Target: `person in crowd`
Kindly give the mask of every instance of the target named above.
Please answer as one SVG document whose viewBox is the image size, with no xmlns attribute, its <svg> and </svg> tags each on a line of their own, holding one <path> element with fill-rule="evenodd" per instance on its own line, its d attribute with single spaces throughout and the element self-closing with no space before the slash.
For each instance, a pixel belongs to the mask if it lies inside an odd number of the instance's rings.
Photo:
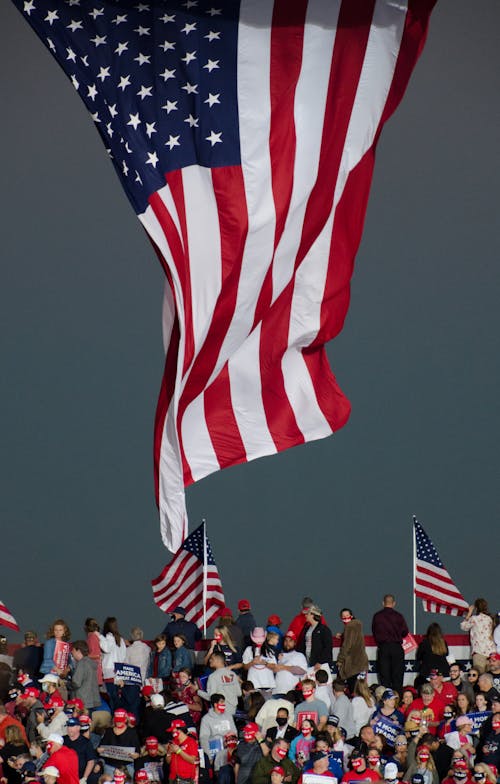
<svg viewBox="0 0 500 784">
<path fill-rule="evenodd" d="M 461 758 L 455 758 L 452 763 L 452 768 L 448 775 L 443 779 L 443 783 L 450 784 L 465 784 L 472 781 L 470 774 L 470 769 L 465 759 Z"/>
<path fill-rule="evenodd" d="M 439 777 L 434 760 L 431 753 L 430 747 L 426 743 L 420 742 L 415 751 L 414 759 L 409 764 L 405 776 L 405 780 L 410 780 L 414 774 L 420 774 L 423 778 L 423 784 L 439 784 Z"/>
<path fill-rule="evenodd" d="M 199 740 L 201 746 L 204 751 L 209 757 L 213 757 L 213 750 L 222 749 L 224 736 L 229 733 L 237 735 L 236 727 L 231 713 L 226 710 L 226 703 L 224 695 L 220 693 L 213 693 L 210 698 L 210 708 L 206 714 L 202 717 L 200 725 Z"/>
<path fill-rule="evenodd" d="M 178 782 L 183 782 L 183 784 L 194 784 L 197 779 L 198 745 L 195 739 L 187 733 L 185 721 L 180 720 L 174 720 L 171 725 L 170 730 L 172 740 L 168 743 L 167 748 L 166 760 L 169 766 L 169 781 Z"/>
<path fill-rule="evenodd" d="M 75 751 L 78 757 L 78 773 L 81 784 L 85 784 L 93 771 L 97 754 L 90 740 L 81 734 L 81 726 L 78 718 L 70 717 L 67 723 L 67 734 L 64 738 L 64 745 Z"/>
<path fill-rule="evenodd" d="M 99 639 L 102 656 L 103 679 L 109 699 L 111 709 L 114 711 L 119 703 L 118 689 L 115 683 L 115 664 L 126 662 L 126 644 L 118 629 L 118 623 L 116 617 L 108 616 L 104 621 L 102 634 L 99 635 Z"/>
<path fill-rule="evenodd" d="M 177 675 L 178 683 L 173 695 L 179 700 L 185 704 L 188 709 L 195 726 L 198 727 L 200 722 L 203 708 L 201 699 L 198 693 L 198 688 L 193 682 L 191 669 L 187 668 L 182 668 Z"/>
<path fill-rule="evenodd" d="M 396 736 L 394 743 L 394 752 L 390 760 L 397 766 L 397 778 L 401 780 L 406 772 L 408 765 L 408 740 L 404 734 L 400 734 Z"/>
<path fill-rule="evenodd" d="M 474 694 L 479 693 L 479 687 L 478 682 L 480 674 L 476 667 L 471 667 L 467 673 L 467 678 L 468 684 L 472 690 Z"/>
<path fill-rule="evenodd" d="M 296 766 L 302 769 L 305 763 L 309 758 L 317 736 L 318 730 L 314 721 L 310 719 L 304 718 L 299 727 L 299 733 L 292 741 L 288 753 L 289 758 L 293 761 Z"/>
<path fill-rule="evenodd" d="M 238 608 L 239 614 L 235 622 L 235 623 L 241 630 L 243 637 L 243 649 L 251 644 L 251 632 L 257 625 L 253 614 L 252 613 L 250 603 L 248 599 L 241 599 L 238 603 Z"/>
<path fill-rule="evenodd" d="M 233 716 L 236 710 L 241 691 L 240 681 L 234 670 L 226 665 L 226 660 L 222 652 L 216 652 L 211 655 L 210 660 L 210 664 L 212 671 L 208 678 L 205 692 L 200 690 L 198 692 L 199 696 L 211 701 L 212 695 L 222 694 L 225 702 L 225 713 L 229 714 Z"/>
<path fill-rule="evenodd" d="M 42 773 L 50 767 L 56 769 L 59 773 L 57 780 L 58 784 L 79 784 L 78 767 L 78 757 L 75 751 L 64 745 L 64 740 L 62 736 L 55 733 L 48 737 L 46 745 L 46 752 L 48 757 L 43 764 Z"/>
<path fill-rule="evenodd" d="M 456 702 L 455 700 L 454 705 L 455 711 L 457 716 L 464 715 L 472 711 L 473 707 L 473 702 L 469 700 L 465 692 L 457 695 Z"/>
<path fill-rule="evenodd" d="M 469 766 L 473 763 L 475 752 L 472 736 L 473 722 L 469 716 L 458 716 L 455 723 L 461 750 L 467 755 L 467 759 Z"/>
<path fill-rule="evenodd" d="M 496 691 L 500 694 L 500 653 L 495 651 L 490 654 L 488 661 L 487 672 L 491 674 L 493 678 L 493 686 Z"/>
<path fill-rule="evenodd" d="M 38 689 L 34 687 L 27 687 L 19 696 L 16 701 L 22 705 L 25 718 L 25 728 L 27 739 L 30 744 L 34 743 L 38 740 L 37 727 L 38 725 L 37 714 L 46 715 L 40 699 L 40 693 Z"/>
<path fill-rule="evenodd" d="M 383 777 L 383 773 L 381 755 L 381 750 L 374 748 L 369 748 L 367 755 L 367 765 L 368 769 L 378 773 L 380 779 L 384 778 Z"/>
<path fill-rule="evenodd" d="M 369 782 L 380 781 L 380 777 L 379 774 L 368 769 L 366 757 L 364 753 L 358 749 L 354 749 L 350 757 L 348 765 L 348 769 L 341 779 L 342 783 L 354 782 L 356 781 Z"/>
<path fill-rule="evenodd" d="M 456 700 L 458 693 L 454 685 L 448 680 L 444 680 L 443 672 L 434 668 L 430 673 L 428 679 L 435 692 L 446 705 L 452 703 Z"/>
<path fill-rule="evenodd" d="M 195 650 L 196 644 L 202 637 L 201 631 L 197 625 L 192 621 L 185 620 L 186 612 L 185 608 L 181 606 L 176 606 L 171 614 L 169 623 L 164 628 L 162 633 L 166 636 L 168 645 L 172 645 L 174 634 L 182 634 L 186 637 L 188 649 Z"/>
<path fill-rule="evenodd" d="M 97 670 L 97 665 L 96 661 L 90 658 L 88 646 L 86 640 L 78 640 L 73 644 L 72 655 L 75 662 L 75 666 L 72 673 L 71 682 L 71 692 L 74 697 L 83 701 L 86 711 L 91 711 L 100 706 L 101 700 L 98 683 Z"/>
<path fill-rule="evenodd" d="M 318 730 L 322 730 L 326 724 L 328 716 L 328 709 L 324 702 L 315 698 L 315 682 L 311 679 L 307 678 L 302 681 L 302 701 L 295 706 L 294 717 L 295 726 L 300 730 L 302 718 L 306 717 L 313 720 Z"/>
<path fill-rule="evenodd" d="M 242 667 L 241 657 L 237 648 L 225 626 L 216 626 L 214 630 L 214 636 L 204 658 L 204 664 L 209 665 L 210 658 L 213 653 L 222 653 L 225 658 L 226 666 L 239 671 Z"/>
<path fill-rule="evenodd" d="M 430 683 L 426 683 L 421 686 L 420 693 L 420 697 L 415 699 L 410 708 L 410 712 L 419 711 L 421 715 L 421 728 L 435 735 L 437 731 L 437 728 L 443 717 L 445 705 L 439 696 L 435 692 Z"/>
<path fill-rule="evenodd" d="M 452 662 L 449 666 L 449 673 L 450 683 L 454 686 L 458 693 L 466 693 L 470 701 L 473 701 L 474 695 L 474 691 L 472 686 L 463 672 L 459 662 Z"/>
<path fill-rule="evenodd" d="M 146 738 L 141 749 L 140 755 L 134 762 L 134 779 L 137 784 L 138 773 L 141 769 L 146 771 L 147 779 L 144 780 L 144 784 L 148 784 L 149 781 L 154 782 L 163 782 L 166 772 L 168 777 L 168 764 L 165 772 L 165 757 L 166 749 L 164 745 L 160 745 L 158 740 L 154 735 Z"/>
<path fill-rule="evenodd" d="M 266 633 L 262 627 L 257 627 L 252 630 L 251 635 L 252 644 L 244 650 L 242 659 L 244 669 L 246 670 L 248 679 L 251 680 L 255 688 L 261 690 L 264 695 L 268 694 L 275 689 L 275 679 L 274 670 L 278 662 L 277 657 L 277 646 L 279 638 L 277 634 L 272 632 Z"/>
<path fill-rule="evenodd" d="M 326 624 L 322 623 L 322 613 L 320 608 L 316 605 L 311 605 L 305 615 L 306 627 L 301 642 L 297 647 L 305 655 L 308 665 L 316 670 L 321 668 L 325 664 L 331 667 L 332 663 L 332 635 L 331 631 Z"/>
<path fill-rule="evenodd" d="M 327 769 L 339 782 L 343 775 L 343 766 L 333 751 L 331 738 L 328 733 L 324 732 L 317 735 L 311 756 L 304 766 L 303 773 L 314 772 L 314 762 L 315 754 L 319 752 L 326 756 L 328 760 L 328 764 Z"/>
<path fill-rule="evenodd" d="M 488 711 L 490 706 L 489 702 L 486 697 L 481 691 L 475 696 L 474 705 L 474 710 L 480 712 Z"/>
<path fill-rule="evenodd" d="M 399 707 L 399 709 L 406 718 L 411 705 L 418 694 L 417 690 L 412 686 L 407 685 L 403 687 L 401 701 Z"/>
<path fill-rule="evenodd" d="M 24 633 L 24 643 L 14 652 L 12 668 L 16 676 L 22 673 L 29 675 L 30 678 L 35 678 L 39 672 L 43 657 L 43 648 L 39 642 L 35 631 L 29 630 Z"/>
<path fill-rule="evenodd" d="M 182 634 L 175 634 L 172 639 L 173 649 L 172 673 L 177 677 L 180 670 L 184 668 L 191 668 L 193 664 L 193 657 L 187 646 L 187 638 Z"/>
<path fill-rule="evenodd" d="M 494 687 L 493 677 L 490 672 L 485 672 L 480 674 L 478 680 L 479 693 L 483 693 L 490 702 L 492 698 L 497 693 Z"/>
<path fill-rule="evenodd" d="M 257 716 L 265 705 L 266 701 L 261 691 L 253 691 L 250 695 L 247 709 L 246 713 L 246 717 L 248 721 L 256 721 Z"/>
<path fill-rule="evenodd" d="M 383 608 L 374 615 L 372 621 L 372 631 L 377 647 L 377 669 L 380 683 L 386 687 L 401 693 L 403 684 L 404 668 L 404 653 L 402 645 L 403 640 L 409 632 L 407 624 L 403 616 L 395 609 L 396 603 L 394 595 L 386 594 L 383 599 Z"/>
<path fill-rule="evenodd" d="M 270 748 L 276 740 L 284 739 L 289 745 L 300 732 L 290 724 L 290 712 L 288 708 L 284 707 L 279 707 L 276 714 L 275 722 L 275 726 L 271 726 L 267 728 L 265 740 Z M 269 700 L 268 703 L 275 701 L 273 700 Z M 257 717 L 259 718 L 260 713 Z"/>
<path fill-rule="evenodd" d="M 496 784 L 497 779 L 490 766 L 480 762 L 474 765 L 472 776 L 473 781 L 477 784 Z"/>
<path fill-rule="evenodd" d="M 331 684 L 329 681 L 329 674 L 325 669 L 320 669 L 315 671 L 314 677 L 316 682 L 316 697 L 324 702 L 327 706 L 329 713 L 333 710 L 333 704 L 335 700 Z"/>
<path fill-rule="evenodd" d="M 114 751 L 113 756 L 108 756 L 106 752 L 109 746 L 123 748 L 123 755 L 121 759 L 121 764 L 126 767 L 130 776 L 133 777 L 133 772 L 134 760 L 139 757 L 140 749 L 139 738 L 135 729 L 128 727 L 127 720 L 127 711 L 123 708 L 117 708 L 113 714 L 113 721 L 112 726 L 105 730 L 97 751 L 104 761 L 105 765 L 104 772 L 112 775 L 117 763 L 116 751 Z M 104 675 L 106 671 L 104 668 Z"/>
<path fill-rule="evenodd" d="M 425 634 L 416 651 L 416 663 L 418 676 L 415 680 L 415 685 L 418 687 L 428 679 L 432 671 L 439 671 L 443 673 L 447 676 L 449 672 L 449 667 L 447 659 L 449 653 L 447 644 L 443 636 L 441 626 L 434 622 L 429 625 Z"/>
<path fill-rule="evenodd" d="M 266 631 L 271 631 L 277 633 L 279 638 L 278 649 L 281 653 L 283 643 L 284 633 L 281 628 L 282 622 L 281 617 L 277 614 L 273 613 L 267 617 Z"/>
<path fill-rule="evenodd" d="M 139 735 L 142 740 L 152 736 L 157 738 L 160 742 L 164 742 L 171 720 L 165 711 L 165 699 L 163 694 L 155 693 L 151 695 L 150 704 L 145 707 L 139 726 Z"/>
<path fill-rule="evenodd" d="M 143 685 L 148 675 L 149 662 L 151 651 L 150 646 L 144 642 L 144 635 L 143 631 L 140 627 L 136 626 L 131 629 L 130 645 L 127 647 L 126 656 L 126 663 L 139 668 Z"/>
<path fill-rule="evenodd" d="M 233 643 L 239 654 L 241 655 L 244 645 L 244 639 L 243 634 L 239 626 L 235 623 L 232 611 L 229 607 L 225 607 L 220 611 L 219 621 L 219 625 L 226 628 Z"/>
<path fill-rule="evenodd" d="M 355 733 L 353 717 L 353 711 L 352 704 L 346 693 L 346 682 L 338 678 L 333 681 L 332 687 L 334 696 L 332 708 L 333 712 L 339 718 L 339 727 L 344 728 L 348 738 L 352 737 Z"/>
<path fill-rule="evenodd" d="M 5 735 L 5 743 L 0 749 L 0 760 L 3 771 L 3 776 L 6 780 L 5 784 L 21 784 L 21 777 L 16 768 L 11 765 L 10 761 L 23 754 L 29 754 L 29 749 L 22 732 L 16 725 L 11 725 L 6 728 Z"/>
<path fill-rule="evenodd" d="M 341 679 L 346 681 L 350 692 L 352 693 L 359 673 L 367 673 L 369 664 L 364 642 L 364 637 L 362 624 L 360 620 L 356 619 L 352 611 L 348 608 L 343 608 L 340 612 L 340 618 L 344 626 L 343 632 L 336 635 L 341 641 L 341 645 L 337 659 L 337 666 L 338 674 Z"/>
<path fill-rule="evenodd" d="M 163 633 L 156 636 L 153 642 L 154 648 L 150 651 L 149 662 L 147 672 L 147 677 L 157 679 L 168 680 L 171 674 L 172 668 L 172 657 L 170 649 L 168 648 L 166 635 Z"/>
<path fill-rule="evenodd" d="M 492 717 L 491 726 L 491 731 L 487 734 L 482 743 L 477 756 L 477 761 L 484 762 L 490 766 L 494 766 L 498 772 L 500 769 L 500 713 L 494 713 Z"/>
<path fill-rule="evenodd" d="M 39 669 L 42 674 L 57 673 L 62 679 L 69 673 L 69 665 L 62 668 L 57 666 L 54 660 L 54 655 L 56 651 L 57 641 L 69 643 L 71 636 L 70 630 L 65 621 L 61 619 L 56 619 L 47 632 L 47 639 L 44 645 L 43 656 L 42 662 Z"/>
<path fill-rule="evenodd" d="M 86 640 L 89 650 L 89 657 L 96 662 L 97 670 L 97 679 L 99 688 L 103 686 L 102 661 L 102 653 L 100 643 L 100 627 L 96 619 L 89 617 L 84 621 L 84 630 L 86 634 Z"/>
<path fill-rule="evenodd" d="M 470 605 L 466 615 L 460 626 L 462 630 L 469 632 L 473 666 L 476 668 L 479 674 L 485 672 L 489 656 L 496 648 L 493 638 L 493 619 L 489 611 L 487 601 L 483 598 L 476 598 L 474 604 Z"/>
<path fill-rule="evenodd" d="M 311 606 L 315 604 L 312 598 L 307 596 L 302 599 L 300 612 L 293 618 L 289 625 L 288 630 L 293 632 L 296 640 L 298 642 L 302 640 L 302 636 L 306 626 L 306 616 Z"/>
<path fill-rule="evenodd" d="M 279 767 L 283 772 L 283 777 L 281 781 L 286 780 L 287 784 L 297 784 L 300 774 L 300 770 L 292 761 L 288 756 L 288 744 L 282 739 L 277 739 L 272 746 L 270 753 L 259 760 L 253 768 L 251 780 L 252 784 L 269 784 L 272 769 Z M 272 782 L 277 784 L 276 777 Z"/>
<path fill-rule="evenodd" d="M 365 674 L 365 678 L 360 676 L 356 679 L 353 692 L 353 697 L 351 701 L 352 711 L 352 718 L 354 725 L 354 734 L 358 736 L 361 727 L 367 723 L 372 715 L 376 707 L 376 701 L 371 691 L 368 686 Z"/>
<path fill-rule="evenodd" d="M 37 732 L 40 739 L 46 741 L 51 734 L 56 734 L 64 736 L 66 733 L 67 716 L 64 709 L 65 703 L 59 694 L 54 693 L 44 705 L 47 717 L 45 720 L 45 714 L 37 715 Z"/>
<path fill-rule="evenodd" d="M 382 694 L 380 703 L 372 715 L 370 721 L 374 726 L 379 719 L 386 720 L 398 726 L 402 726 L 404 722 L 404 716 L 396 707 L 399 700 L 397 693 L 391 689 L 386 689 Z"/>
<path fill-rule="evenodd" d="M 453 731 L 453 726 L 456 715 L 455 709 L 453 705 L 446 705 L 443 714 L 443 720 L 439 723 L 436 734 L 439 739 L 444 739 L 446 734 Z"/>
<path fill-rule="evenodd" d="M 257 763 L 263 756 L 267 756 L 270 750 L 260 732 L 259 727 L 255 722 L 249 722 L 243 726 L 243 740 L 239 742 L 233 755 L 235 780 L 240 784 L 250 784 L 253 769 Z"/>
<path fill-rule="evenodd" d="M 298 680 L 305 676 L 307 671 L 307 661 L 303 653 L 296 650 L 296 636 L 294 631 L 288 630 L 283 639 L 283 649 L 278 657 L 278 661 L 274 668 L 275 678 L 275 682 L 274 693 L 275 697 L 284 695 L 294 688 Z"/>
<path fill-rule="evenodd" d="M 317 750 L 315 748 L 312 752 L 309 759 L 306 764 L 310 763 L 311 767 L 307 771 L 316 777 L 318 776 L 330 778 L 337 778 L 335 774 L 330 769 L 330 761 L 328 751 L 323 749 Z M 299 784 L 303 781 L 303 775 L 299 780 Z"/>
</svg>

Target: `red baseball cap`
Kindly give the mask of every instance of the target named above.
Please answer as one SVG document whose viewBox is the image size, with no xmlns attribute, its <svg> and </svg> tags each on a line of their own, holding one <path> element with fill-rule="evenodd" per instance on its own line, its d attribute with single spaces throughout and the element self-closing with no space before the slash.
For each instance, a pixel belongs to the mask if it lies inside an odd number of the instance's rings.
<svg viewBox="0 0 500 784">
<path fill-rule="evenodd" d="M 114 719 L 121 719 L 124 721 L 126 721 L 128 717 L 128 714 L 126 710 L 122 708 L 119 708 L 114 711 L 113 716 Z"/>
<path fill-rule="evenodd" d="M 246 599 L 241 599 L 238 603 L 238 610 L 241 612 L 250 610 L 251 608 L 250 602 Z"/>
<path fill-rule="evenodd" d="M 279 626 L 282 622 L 280 616 L 276 614 L 273 614 L 268 617 L 267 621 L 267 625 L 275 626 Z"/>
<path fill-rule="evenodd" d="M 136 782 L 147 782 L 149 781 L 149 777 L 147 771 L 143 768 L 138 770 L 135 773 L 134 778 Z"/>
<path fill-rule="evenodd" d="M 146 747 L 154 748 L 158 747 L 159 743 L 158 739 L 154 736 L 148 736 L 150 737 L 146 738 L 145 743 Z"/>
<path fill-rule="evenodd" d="M 37 688 L 33 687 L 28 687 L 18 696 L 22 699 L 29 698 L 33 698 L 37 699 L 40 695 L 40 691 Z"/>
<path fill-rule="evenodd" d="M 294 631 L 290 629 L 286 632 L 285 637 L 288 637 L 295 640 L 297 639 Z"/>
<path fill-rule="evenodd" d="M 44 706 L 48 709 L 64 707 L 65 703 L 61 696 L 54 693 Z"/>
<path fill-rule="evenodd" d="M 219 617 L 233 617 L 233 614 L 231 609 L 227 607 L 223 607 L 225 608 L 222 608 L 219 615 L 221 616 Z"/>
<path fill-rule="evenodd" d="M 83 711 L 85 707 L 83 702 L 81 699 L 77 698 L 73 698 L 67 702 L 67 705 L 70 706 L 74 707 L 82 711 Z"/>
</svg>

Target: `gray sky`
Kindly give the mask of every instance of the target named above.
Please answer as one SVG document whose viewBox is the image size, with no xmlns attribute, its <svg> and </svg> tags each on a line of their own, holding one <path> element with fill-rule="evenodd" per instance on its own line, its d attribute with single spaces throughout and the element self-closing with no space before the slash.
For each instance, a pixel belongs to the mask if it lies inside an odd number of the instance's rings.
<svg viewBox="0 0 500 784">
<path fill-rule="evenodd" d="M 396 592 L 400 607 L 410 621 L 412 568 L 411 516 L 415 513 L 434 541 L 447 568 L 468 600 L 482 594 L 499 609 L 499 359 L 500 241 L 498 227 L 498 183 L 500 179 L 500 6 L 496 0 L 440 0 L 433 14 L 428 42 L 403 102 L 381 136 L 362 246 L 357 258 L 350 309 L 344 331 L 328 349 L 333 368 L 353 407 L 349 424 L 334 437 L 210 476 L 187 491 L 191 530 L 204 515 L 230 607 L 249 597 L 259 621 L 277 611 L 287 624 L 302 596 L 309 593 L 320 603 L 335 631 L 340 607 L 350 605 L 367 627 L 384 591 Z M 13 6 L 0 3 L 1 192 L 2 284 L 0 295 L 2 578 L 0 596 L 23 626 L 43 631 L 56 615 L 66 618 L 78 638 L 84 617 L 117 615 L 123 632 L 139 622 L 149 636 L 161 629 L 165 618 L 152 602 L 150 583 L 170 556 L 161 543 L 153 490 L 152 429 L 163 363 L 160 316 L 163 281 L 158 262 L 130 207 L 86 111 L 65 76 Z M 439 617 L 418 611 L 418 632 Z M 446 630 L 457 630 L 457 620 L 443 619 Z"/>
</svg>

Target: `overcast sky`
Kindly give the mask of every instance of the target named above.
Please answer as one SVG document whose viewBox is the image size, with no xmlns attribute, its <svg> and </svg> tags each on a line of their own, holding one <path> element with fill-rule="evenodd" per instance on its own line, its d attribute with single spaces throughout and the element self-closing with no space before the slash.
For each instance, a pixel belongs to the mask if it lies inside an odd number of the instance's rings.
<svg viewBox="0 0 500 784">
<path fill-rule="evenodd" d="M 349 604 L 367 628 L 384 592 L 393 591 L 409 621 L 412 608 L 412 513 L 418 516 L 467 600 L 483 595 L 499 610 L 500 376 L 499 359 L 500 243 L 498 223 L 500 168 L 500 4 L 495 0 L 439 0 L 431 21 L 429 39 L 404 100 L 382 134 L 362 245 L 356 263 L 350 310 L 344 330 L 328 350 L 333 369 L 352 406 L 350 422 L 336 436 L 212 475 L 187 491 L 191 530 L 205 517 L 230 607 L 241 597 L 250 598 L 259 622 L 275 611 L 288 623 L 303 595 L 310 594 L 321 604 L 334 631 L 339 630 L 338 610 Z M 1 189 L 2 281 L 0 307 L 1 480 L 2 574 L 0 596 L 24 628 L 36 628 L 41 635 L 56 616 L 66 618 L 77 639 L 85 616 L 117 615 L 124 634 L 137 623 L 151 636 L 162 628 L 165 616 L 153 605 L 150 583 L 170 557 L 161 542 L 153 489 L 152 452 L 153 419 L 163 364 L 161 329 L 162 274 L 154 253 L 128 203 L 87 112 L 63 73 L 14 7 L 4 0 L 0 5 Z M 439 617 L 418 611 L 418 632 Z M 443 619 L 446 630 L 457 630 L 457 620 Z"/>
</svg>

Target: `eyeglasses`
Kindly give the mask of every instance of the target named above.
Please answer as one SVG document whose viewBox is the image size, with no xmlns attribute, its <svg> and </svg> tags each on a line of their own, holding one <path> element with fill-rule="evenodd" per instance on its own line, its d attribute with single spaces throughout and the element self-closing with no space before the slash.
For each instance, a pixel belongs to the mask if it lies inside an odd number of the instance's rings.
<svg viewBox="0 0 500 784">
<path fill-rule="evenodd" d="M 469 673 L 467 677 L 470 678 L 476 678 L 479 676 L 475 673 Z"/>
</svg>

